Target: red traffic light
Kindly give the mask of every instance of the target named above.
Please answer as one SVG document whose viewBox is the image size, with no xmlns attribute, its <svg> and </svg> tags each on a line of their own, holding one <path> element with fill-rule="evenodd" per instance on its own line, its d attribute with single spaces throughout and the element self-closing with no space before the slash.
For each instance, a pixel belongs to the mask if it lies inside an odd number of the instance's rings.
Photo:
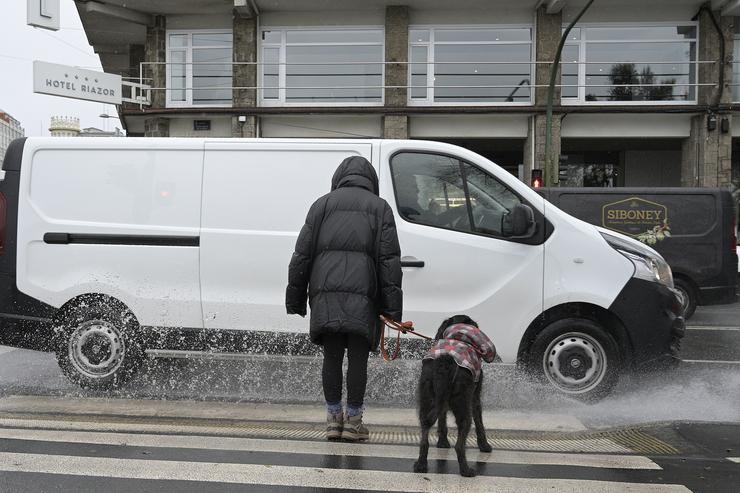
<svg viewBox="0 0 740 493">
<path fill-rule="evenodd" d="M 542 187 L 543 181 L 542 170 L 540 169 L 532 169 L 531 174 L 532 172 L 531 179 L 531 187 L 534 188 L 538 188 Z"/>
</svg>

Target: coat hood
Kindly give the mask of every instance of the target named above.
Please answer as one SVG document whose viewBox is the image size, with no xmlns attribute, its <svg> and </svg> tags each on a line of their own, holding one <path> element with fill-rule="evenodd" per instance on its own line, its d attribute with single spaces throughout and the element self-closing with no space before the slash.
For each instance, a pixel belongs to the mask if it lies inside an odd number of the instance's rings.
<svg viewBox="0 0 740 493">
<path fill-rule="evenodd" d="M 379 195 L 379 186 L 377 174 L 370 162 L 366 158 L 359 156 L 353 156 L 345 159 L 338 167 L 333 176 L 331 186 L 331 191 L 344 187 L 361 187 L 371 192 L 376 195 Z"/>
</svg>

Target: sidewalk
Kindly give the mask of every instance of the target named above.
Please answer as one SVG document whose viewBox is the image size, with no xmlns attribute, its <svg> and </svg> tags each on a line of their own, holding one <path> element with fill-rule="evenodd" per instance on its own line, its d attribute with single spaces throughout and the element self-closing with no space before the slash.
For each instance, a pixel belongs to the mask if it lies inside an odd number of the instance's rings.
<svg viewBox="0 0 740 493">
<path fill-rule="evenodd" d="M 219 420 L 282 423 L 293 423 L 323 425 L 325 418 L 325 407 L 318 404 L 295 404 L 245 403 L 180 400 L 143 400 L 108 398 L 90 398 L 31 396 L 10 396 L 0 399 L 0 415 L 73 416 L 91 418 L 98 416 L 138 418 L 173 419 L 178 421 L 195 420 Z M 587 429 L 576 417 L 564 415 L 517 412 L 506 410 L 484 411 L 484 423 L 487 429 L 548 432 L 577 432 Z M 418 428 L 418 420 L 413 408 L 371 407 L 365 410 L 364 420 L 368 426 Z M 450 418 L 450 425 L 454 427 L 454 420 Z"/>
</svg>

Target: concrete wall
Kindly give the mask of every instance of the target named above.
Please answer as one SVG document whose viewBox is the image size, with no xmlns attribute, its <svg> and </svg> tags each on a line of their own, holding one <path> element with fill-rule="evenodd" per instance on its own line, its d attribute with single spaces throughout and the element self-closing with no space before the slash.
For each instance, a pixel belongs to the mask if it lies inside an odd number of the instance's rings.
<svg viewBox="0 0 740 493">
<path fill-rule="evenodd" d="M 362 116 L 350 115 L 286 115 L 284 116 L 264 116 L 260 118 L 260 136 L 267 137 L 354 138 L 370 137 L 381 138 L 381 117 L 376 115 L 366 115 Z"/>
<path fill-rule="evenodd" d="M 183 137 L 232 137 L 231 121 L 231 117 L 227 117 L 193 118 L 194 117 L 184 118 L 171 118 L 169 121 L 169 131 L 172 136 Z M 211 131 L 197 131 L 193 130 L 193 120 L 207 119 L 211 121 Z"/>
<path fill-rule="evenodd" d="M 526 138 L 528 131 L 528 122 L 529 118 L 525 115 L 412 115 L 409 120 L 409 134 L 411 138 L 433 138 L 437 137 L 466 138 L 490 138 L 494 136 L 498 138 Z"/>
<path fill-rule="evenodd" d="M 562 138 L 644 138 L 648 137 L 661 138 L 689 138 L 691 114 L 570 114 L 562 121 Z"/>
</svg>

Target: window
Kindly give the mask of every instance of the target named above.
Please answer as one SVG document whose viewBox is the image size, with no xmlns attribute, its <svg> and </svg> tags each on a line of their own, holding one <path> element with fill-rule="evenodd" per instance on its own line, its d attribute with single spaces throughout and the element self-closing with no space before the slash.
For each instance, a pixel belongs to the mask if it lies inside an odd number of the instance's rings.
<svg viewBox="0 0 740 493">
<path fill-rule="evenodd" d="M 383 98 L 384 29 L 288 30 L 264 29 L 262 33 L 261 51 L 263 64 L 261 73 L 262 85 L 260 97 L 264 105 L 307 104 L 382 104 Z"/>
<path fill-rule="evenodd" d="M 516 204 L 521 203 L 519 197 L 498 180 L 482 170 L 468 163 L 449 156 L 412 152 L 396 154 L 391 161 L 391 167 L 395 191 L 397 208 L 401 216 L 408 221 L 425 225 L 465 232 L 474 232 L 502 236 L 502 220 Z"/>
<path fill-rule="evenodd" d="M 613 26 L 587 26 L 573 29 L 570 33 L 562 54 L 562 97 L 564 103 L 609 102 L 696 102 L 696 96 L 696 55 L 697 27 L 693 25 Z"/>
<path fill-rule="evenodd" d="M 474 104 L 489 103 L 504 104 L 511 103 L 530 104 L 532 96 L 531 86 L 532 74 L 532 29 L 528 27 L 477 28 L 412 28 L 409 33 L 409 102 L 420 104 L 438 103 L 443 104 Z"/>
<path fill-rule="evenodd" d="M 220 106 L 232 104 L 232 49 L 233 43 L 231 31 L 168 31 L 167 42 L 167 106 Z"/>
<path fill-rule="evenodd" d="M 733 49 L 734 58 L 732 68 L 733 66 L 732 81 L 732 102 L 740 102 L 740 22 L 736 22 L 735 25 L 734 44 Z"/>
</svg>

